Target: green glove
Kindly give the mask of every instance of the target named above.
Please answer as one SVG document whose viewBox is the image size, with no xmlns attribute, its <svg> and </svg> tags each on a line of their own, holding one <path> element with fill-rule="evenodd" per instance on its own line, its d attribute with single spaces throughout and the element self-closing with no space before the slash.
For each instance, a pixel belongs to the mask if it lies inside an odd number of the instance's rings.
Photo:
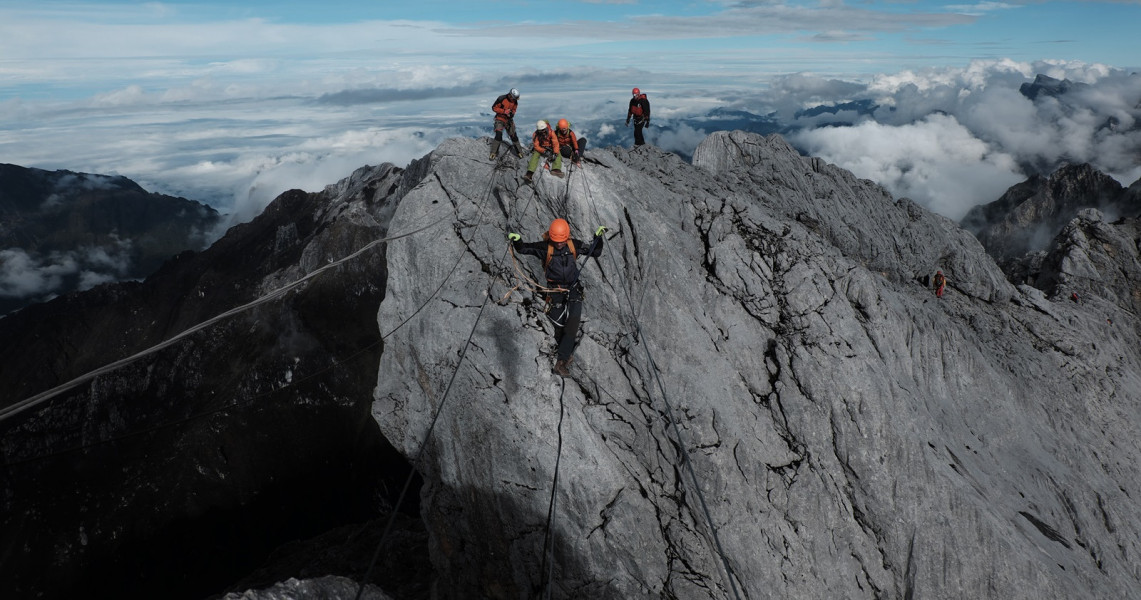
<svg viewBox="0 0 1141 600">
<path fill-rule="evenodd" d="M 608 230 L 609 229 L 605 226 L 599 226 L 595 233 L 596 238 L 597 237 L 603 235 L 604 232 Z"/>
<path fill-rule="evenodd" d="M 519 234 L 515 233 L 508 233 L 508 240 L 512 242 L 516 242 L 521 240 L 521 236 Z"/>
</svg>

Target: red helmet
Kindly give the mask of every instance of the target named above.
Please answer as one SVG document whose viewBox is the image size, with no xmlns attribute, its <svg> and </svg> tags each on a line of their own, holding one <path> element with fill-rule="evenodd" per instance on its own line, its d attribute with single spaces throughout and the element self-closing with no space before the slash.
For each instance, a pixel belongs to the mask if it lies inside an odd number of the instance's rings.
<svg viewBox="0 0 1141 600">
<path fill-rule="evenodd" d="M 636 87 L 632 89 L 632 95 L 636 96 L 636 95 L 640 94 L 640 89 Z"/>
<path fill-rule="evenodd" d="M 564 242 L 568 240 L 570 235 L 570 230 L 568 222 L 566 220 L 559 218 L 551 222 L 548 233 L 549 240 L 556 242 Z"/>
<path fill-rule="evenodd" d="M 569 122 L 564 118 L 557 121 L 557 128 L 560 130 L 564 130 L 569 129 Z"/>
</svg>

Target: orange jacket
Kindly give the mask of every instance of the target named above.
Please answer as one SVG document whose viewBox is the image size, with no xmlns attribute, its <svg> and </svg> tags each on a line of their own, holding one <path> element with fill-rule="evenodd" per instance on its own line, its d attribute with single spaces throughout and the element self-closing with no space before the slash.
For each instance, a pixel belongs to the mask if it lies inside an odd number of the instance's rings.
<svg viewBox="0 0 1141 600">
<path fill-rule="evenodd" d="M 560 147 L 570 145 L 577 154 L 578 151 L 577 137 L 573 131 L 568 128 L 565 134 L 556 129 L 555 131 L 556 135 L 556 139 Z M 556 152 L 559 150 L 556 147 Z"/>
<path fill-rule="evenodd" d="M 548 123 L 546 130 L 536 130 L 533 135 L 533 147 L 536 152 L 543 153 L 548 150 L 558 154 L 560 150 L 559 141 Z"/>
<path fill-rule="evenodd" d="M 502 121 L 508 121 L 512 119 L 517 109 L 518 105 L 517 101 L 513 100 L 508 94 L 504 94 L 497 99 L 493 106 L 493 110 L 496 114 L 495 119 Z"/>
</svg>

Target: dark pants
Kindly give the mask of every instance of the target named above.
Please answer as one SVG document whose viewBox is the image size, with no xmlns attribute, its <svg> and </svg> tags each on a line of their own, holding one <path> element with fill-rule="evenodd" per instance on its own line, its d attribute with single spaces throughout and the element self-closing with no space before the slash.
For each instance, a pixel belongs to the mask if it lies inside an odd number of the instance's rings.
<svg viewBox="0 0 1141 600">
<path fill-rule="evenodd" d="M 581 158 L 585 151 L 587 140 L 584 138 L 577 138 L 578 150 L 578 156 L 574 157 L 574 150 L 569 146 L 560 146 L 560 152 L 563 157 L 568 159 L 573 158 L 577 160 Z"/>
<path fill-rule="evenodd" d="M 634 131 L 635 145 L 644 145 L 645 141 L 643 133 L 643 129 L 646 121 L 635 116 L 634 121 Z"/>
<path fill-rule="evenodd" d="M 581 289 L 568 292 L 552 294 L 552 301 L 556 302 L 566 299 L 568 310 L 568 316 L 564 326 L 555 328 L 555 341 L 558 349 L 557 360 L 564 361 L 569 359 L 574 350 L 582 313 L 583 295 Z"/>
<path fill-rule="evenodd" d="M 513 120 L 504 121 L 497 118 L 494 123 L 494 127 L 495 135 L 494 140 L 491 145 L 491 155 L 497 155 L 499 146 L 502 141 L 504 129 L 507 131 L 514 145 L 514 149 L 518 153 L 522 152 L 519 140 Z"/>
<path fill-rule="evenodd" d="M 519 140 L 513 120 L 504 121 L 502 120 L 496 119 L 494 124 L 495 138 L 496 141 L 501 142 L 503 137 L 503 131 L 506 129 L 511 139 L 517 147 L 519 144 Z"/>
</svg>

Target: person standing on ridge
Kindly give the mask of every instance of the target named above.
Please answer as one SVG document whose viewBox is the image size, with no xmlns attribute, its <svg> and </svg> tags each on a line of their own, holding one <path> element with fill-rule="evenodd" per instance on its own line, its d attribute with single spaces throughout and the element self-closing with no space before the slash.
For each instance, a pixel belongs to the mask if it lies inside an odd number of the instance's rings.
<svg viewBox="0 0 1141 600">
<path fill-rule="evenodd" d="M 498 97 L 494 103 L 492 108 L 495 113 L 494 126 L 495 137 L 491 144 L 491 150 L 489 158 L 493 160 L 497 159 L 499 146 L 502 140 L 504 130 L 506 130 L 513 142 L 515 151 L 520 159 L 524 156 L 513 119 L 518 106 L 519 92 L 513 87 L 509 92 Z"/>
<path fill-rule="evenodd" d="M 936 274 L 934 275 L 933 282 L 936 296 L 940 298 L 942 297 L 946 284 L 946 278 L 941 270 L 937 270 Z"/>
<path fill-rule="evenodd" d="M 555 132 L 562 157 L 573 160 L 574 166 L 581 166 L 582 155 L 585 149 L 587 139 L 583 138 L 578 138 L 575 133 L 571 130 L 569 122 L 565 118 L 558 121 Z"/>
<path fill-rule="evenodd" d="M 532 142 L 533 152 L 524 179 L 525 183 L 531 183 L 540 158 L 554 159 L 554 166 L 550 173 L 562 179 L 563 175 L 561 170 L 562 160 L 558 139 L 545 119 L 537 122 Z"/>
<path fill-rule="evenodd" d="M 557 347 L 557 358 L 552 371 L 563 378 L 569 375 L 568 367 L 573 358 L 575 343 L 581 318 L 584 289 L 580 279 L 580 270 L 577 260 L 580 249 L 585 256 L 595 257 L 600 256 L 603 246 L 603 233 L 608 229 L 604 226 L 598 227 L 589 246 L 582 241 L 570 238 L 570 227 L 566 220 L 559 218 L 552 221 L 542 240 L 535 242 L 522 242 L 519 233 L 509 233 L 508 238 L 515 253 L 543 257 L 545 275 L 547 282 L 547 315 L 555 325 L 555 343 Z"/>
<path fill-rule="evenodd" d="M 646 95 L 640 91 L 640 89 L 635 87 L 632 91 L 632 99 L 630 100 L 628 112 L 626 118 L 626 126 L 630 125 L 631 117 L 634 121 L 634 134 L 636 146 L 645 144 L 645 140 L 643 134 L 643 127 L 649 126 L 650 120 L 650 104 Z"/>
</svg>

